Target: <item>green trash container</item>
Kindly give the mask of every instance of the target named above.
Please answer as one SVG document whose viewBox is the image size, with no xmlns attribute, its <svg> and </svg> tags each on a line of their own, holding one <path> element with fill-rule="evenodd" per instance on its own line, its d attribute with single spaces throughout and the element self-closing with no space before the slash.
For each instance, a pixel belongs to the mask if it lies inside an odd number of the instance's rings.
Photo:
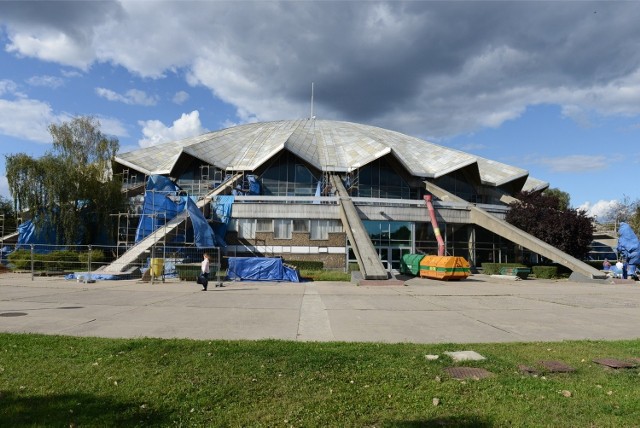
<svg viewBox="0 0 640 428">
<path fill-rule="evenodd" d="M 423 254 L 403 254 L 400 264 L 400 272 L 403 274 L 418 276 L 420 269 L 420 261 L 426 256 Z"/>
</svg>

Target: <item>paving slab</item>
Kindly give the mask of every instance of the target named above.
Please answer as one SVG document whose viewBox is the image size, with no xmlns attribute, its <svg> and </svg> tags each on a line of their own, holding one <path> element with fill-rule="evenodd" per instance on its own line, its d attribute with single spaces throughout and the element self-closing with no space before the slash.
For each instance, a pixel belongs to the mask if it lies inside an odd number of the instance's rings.
<svg viewBox="0 0 640 428">
<path fill-rule="evenodd" d="M 446 282 L 421 278 L 407 279 L 402 286 L 357 285 L 349 282 L 276 283 L 272 282 L 225 282 L 225 287 L 202 292 L 196 283 L 173 280 L 151 284 L 134 280 L 104 281 L 89 284 L 52 277 L 32 277 L 28 274 L 0 273 L 0 331 L 106 337 L 144 337 L 210 339 L 274 339 L 298 341 L 327 341 L 439 343 L 465 343 L 555 341 L 579 339 L 635 339 L 640 337 L 640 287 L 637 282 L 620 284 L 529 279 L 525 281 L 498 280 L 482 275 L 473 275 L 464 281 Z"/>
</svg>

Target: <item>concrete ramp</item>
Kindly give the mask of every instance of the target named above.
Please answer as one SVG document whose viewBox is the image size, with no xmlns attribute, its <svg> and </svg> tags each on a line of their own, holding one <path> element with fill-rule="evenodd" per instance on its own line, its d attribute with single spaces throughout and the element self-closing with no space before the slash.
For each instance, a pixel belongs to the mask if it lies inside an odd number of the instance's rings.
<svg viewBox="0 0 640 428">
<path fill-rule="evenodd" d="M 339 177 L 332 175 L 331 180 L 334 187 L 337 191 L 340 198 L 340 213 L 343 226 L 350 242 L 364 280 L 384 280 L 388 279 L 388 273 L 381 262 L 364 226 L 351 199 L 348 194 Z"/>
<path fill-rule="evenodd" d="M 11 233 L 1 237 L 0 242 L 5 243 L 17 243 L 19 235 L 18 231 Z"/>
<path fill-rule="evenodd" d="M 570 255 L 565 253 L 537 238 L 502 220 L 482 209 L 464 200 L 429 182 L 425 182 L 428 191 L 442 200 L 468 204 L 468 208 L 470 212 L 470 221 L 474 224 L 484 228 L 512 242 L 522 246 L 532 251 L 557 263 L 565 266 L 574 272 L 585 276 L 592 279 L 605 279 L 608 277 L 600 271 Z"/>
<path fill-rule="evenodd" d="M 185 209 L 165 225 L 157 229 L 138 243 L 132 247 L 116 260 L 109 265 L 99 270 L 107 273 L 121 273 L 125 272 L 142 259 L 147 251 L 159 242 L 163 240 L 178 228 L 188 218 L 188 214 Z M 197 207 L 201 208 L 211 201 L 212 198 L 222 193 L 226 190 L 232 188 L 235 182 L 242 177 L 242 174 L 236 174 L 228 179 L 210 192 L 203 198 L 196 202 Z"/>
</svg>

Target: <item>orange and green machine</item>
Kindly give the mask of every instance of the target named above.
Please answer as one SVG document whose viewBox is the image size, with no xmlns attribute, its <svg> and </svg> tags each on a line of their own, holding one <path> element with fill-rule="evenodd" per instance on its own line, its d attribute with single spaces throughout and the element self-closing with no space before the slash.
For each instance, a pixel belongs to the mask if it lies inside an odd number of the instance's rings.
<svg viewBox="0 0 640 428">
<path fill-rule="evenodd" d="M 470 274 L 470 265 L 464 257 L 450 256 L 445 256 L 445 245 L 438 226 L 433 206 L 431 202 L 431 195 L 425 195 L 424 198 L 428 208 L 435 236 L 438 242 L 438 255 L 410 254 L 406 254 L 402 257 L 401 266 L 401 272 L 405 274 L 410 274 L 426 278 L 445 280 L 458 280 L 467 278 Z"/>
</svg>

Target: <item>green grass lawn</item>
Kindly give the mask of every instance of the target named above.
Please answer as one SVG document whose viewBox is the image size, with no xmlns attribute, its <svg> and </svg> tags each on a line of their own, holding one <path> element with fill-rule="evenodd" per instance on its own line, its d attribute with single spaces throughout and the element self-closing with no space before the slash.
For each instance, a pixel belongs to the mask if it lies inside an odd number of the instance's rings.
<svg viewBox="0 0 640 428">
<path fill-rule="evenodd" d="M 278 341 L 205 341 L 148 339 L 126 340 L 34 335 L 0 334 L 0 427 L 47 426 L 155 426 L 304 427 L 538 426 L 565 427 L 640 427 L 640 369 L 608 369 L 591 361 L 597 358 L 614 358 L 629 361 L 640 356 L 640 341 L 583 341 L 552 343 L 441 345 L 336 343 L 305 343 Z M 576 368 L 574 373 L 522 374 L 517 367 L 522 364 L 538 368 L 541 360 L 558 360 Z M 454 366 L 478 367 L 491 371 L 493 376 L 483 379 L 455 380 L 443 370 Z M 474 350 L 487 358 L 483 361 L 454 363 L 443 351 Z M 437 360 L 426 359 L 427 354 L 440 355 Z"/>
</svg>

